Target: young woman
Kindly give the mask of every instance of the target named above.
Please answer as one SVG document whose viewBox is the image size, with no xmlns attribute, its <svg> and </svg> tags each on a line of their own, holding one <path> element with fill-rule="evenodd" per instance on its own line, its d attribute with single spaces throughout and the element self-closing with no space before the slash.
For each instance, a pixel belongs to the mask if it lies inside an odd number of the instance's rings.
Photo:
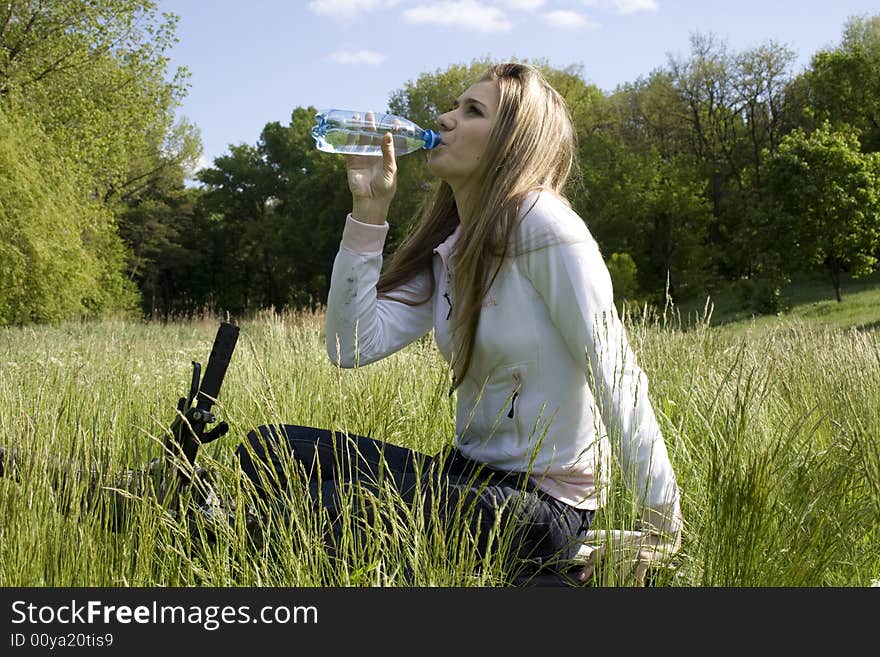
<svg viewBox="0 0 880 657">
<path fill-rule="evenodd" d="M 389 477 L 406 501 L 433 499 L 425 508 L 441 515 L 463 508 L 483 551 L 493 527 L 500 525 L 515 535 L 518 557 L 541 563 L 565 562 L 575 553 L 597 510 L 605 504 L 612 453 L 618 458 L 626 481 L 640 504 L 642 528 L 658 536 L 677 537 L 680 532 L 679 492 L 662 435 L 649 400 L 647 378 L 635 360 L 613 302 L 610 277 L 596 243 L 582 219 L 570 207 L 562 193 L 575 157 L 575 135 L 565 102 L 534 67 L 516 62 L 491 66 L 437 121 L 442 144 L 428 152 L 428 170 L 442 181 L 414 231 L 396 251 L 382 273 L 388 212 L 396 190 L 396 164 L 390 133 L 384 137 L 383 157 L 349 156 L 346 164 L 352 203 L 332 272 L 326 322 L 328 356 L 342 367 L 364 366 L 399 350 L 433 330 L 437 346 L 452 370 L 457 409 L 454 443 L 439 455 L 429 456 L 370 438 L 299 426 L 261 426 L 238 452 L 242 467 L 264 495 L 271 498 L 289 487 L 285 474 L 293 462 L 307 474 L 311 496 L 335 517 L 343 517 L 339 492 L 347 484 L 375 488 L 381 476 Z"/>
</svg>

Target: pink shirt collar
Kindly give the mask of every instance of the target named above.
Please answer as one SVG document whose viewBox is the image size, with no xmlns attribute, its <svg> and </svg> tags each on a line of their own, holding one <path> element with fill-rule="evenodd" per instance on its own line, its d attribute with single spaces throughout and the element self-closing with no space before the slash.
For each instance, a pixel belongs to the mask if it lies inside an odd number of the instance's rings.
<svg viewBox="0 0 880 657">
<path fill-rule="evenodd" d="M 440 255 L 445 265 L 448 265 L 448 258 L 460 235 L 461 231 L 461 224 L 458 224 L 452 234 L 443 242 L 434 248 L 434 252 Z"/>
</svg>

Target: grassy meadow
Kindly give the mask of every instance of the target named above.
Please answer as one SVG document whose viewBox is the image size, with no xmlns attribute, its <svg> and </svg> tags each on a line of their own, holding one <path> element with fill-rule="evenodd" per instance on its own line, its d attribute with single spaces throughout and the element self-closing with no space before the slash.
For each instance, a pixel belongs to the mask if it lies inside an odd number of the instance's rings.
<svg viewBox="0 0 880 657">
<path fill-rule="evenodd" d="M 241 521 L 206 545 L 191 539 L 189 530 L 154 503 L 132 500 L 132 521 L 118 532 L 109 530 L 105 514 L 83 511 L 75 502 L 85 485 L 75 477 L 59 489 L 43 464 L 56 460 L 97 464 L 110 471 L 138 465 L 159 454 L 163 429 L 171 423 L 177 398 L 188 390 L 192 359 L 205 364 L 220 318 L 164 324 L 123 320 L 0 329 L 0 444 L 18 447 L 27 455 L 18 480 L 0 479 L 0 586 L 487 586 L 508 584 L 514 574 L 505 558 L 506 538 L 502 533 L 482 563 L 475 563 L 467 532 L 429 530 L 419 515 L 399 508 L 392 491 L 383 491 L 377 504 L 389 512 L 368 530 L 369 541 L 345 543 L 342 558 L 332 559 L 321 546 L 321 519 L 294 504 L 291 522 L 272 516 L 263 548 L 250 547 Z M 657 575 L 658 586 L 867 586 L 880 576 L 880 336 L 866 306 L 849 326 L 820 322 L 803 313 L 716 326 L 704 316 L 685 319 L 673 309 L 653 319 L 629 322 L 630 339 L 650 380 L 650 391 L 682 491 L 685 528 L 676 568 Z M 223 493 L 243 506 L 254 500 L 237 475 L 232 452 L 251 427 L 280 422 L 345 430 L 436 453 L 454 433 L 454 400 L 448 396 L 448 373 L 431 340 L 423 340 L 376 364 L 356 370 L 338 370 L 326 356 L 321 315 L 262 315 L 245 321 L 217 409 L 233 430 L 201 451 L 200 463 L 217 469 Z M 633 523 L 633 507 L 617 482 L 610 507 L 597 515 L 594 528 L 620 528 Z M 862 301 L 845 291 L 841 312 Z M 613 574 L 599 575 L 596 585 L 615 585 Z"/>
</svg>

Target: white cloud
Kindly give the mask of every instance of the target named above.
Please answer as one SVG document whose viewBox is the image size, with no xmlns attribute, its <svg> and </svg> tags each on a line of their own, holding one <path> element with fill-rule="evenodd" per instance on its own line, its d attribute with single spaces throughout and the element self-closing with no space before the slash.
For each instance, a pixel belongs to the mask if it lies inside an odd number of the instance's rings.
<svg viewBox="0 0 880 657">
<path fill-rule="evenodd" d="M 598 6 L 604 8 L 611 8 L 622 14 L 627 14 L 636 13 L 642 11 L 657 11 L 659 7 L 657 0 L 582 0 L 582 3 L 588 6 Z"/>
<path fill-rule="evenodd" d="M 613 0 L 613 4 L 619 12 L 624 14 L 635 13 L 641 11 L 658 11 L 658 5 L 657 0 Z"/>
<path fill-rule="evenodd" d="M 402 13 L 403 20 L 410 23 L 419 24 L 431 24 L 454 27 L 483 32 L 497 32 L 511 30 L 512 24 L 501 10 L 496 7 L 484 5 L 475 0 L 459 0 L 431 3 L 408 9 Z"/>
<path fill-rule="evenodd" d="M 327 57 L 330 60 L 342 64 L 360 64 L 377 65 L 383 62 L 386 58 L 386 56 L 378 52 L 366 50 L 352 51 L 347 51 L 343 50 L 330 53 Z"/>
<path fill-rule="evenodd" d="M 516 10 L 533 11 L 545 5 L 547 0 L 496 0 L 497 4 L 505 5 L 511 9 Z"/>
<path fill-rule="evenodd" d="M 599 24 L 592 21 L 583 15 L 576 12 L 564 10 L 558 10 L 547 13 L 543 17 L 544 21 L 553 27 L 561 29 L 567 29 L 598 28 Z"/>
<path fill-rule="evenodd" d="M 323 15 L 343 17 L 352 17 L 362 12 L 367 12 L 390 8 L 397 4 L 399 4 L 400 0 L 312 0 L 308 5 L 308 9 L 316 14 Z"/>
</svg>

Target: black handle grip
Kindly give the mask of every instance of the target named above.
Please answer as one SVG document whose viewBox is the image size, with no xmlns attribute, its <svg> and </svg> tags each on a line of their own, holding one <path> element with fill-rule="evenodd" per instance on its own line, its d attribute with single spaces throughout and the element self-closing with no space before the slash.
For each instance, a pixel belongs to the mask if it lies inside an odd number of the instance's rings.
<svg viewBox="0 0 880 657">
<path fill-rule="evenodd" d="M 221 387 L 239 336 L 239 327 L 225 322 L 219 327 L 198 393 L 196 407 L 201 410 L 210 410 L 214 399 L 218 398 Z"/>
</svg>

